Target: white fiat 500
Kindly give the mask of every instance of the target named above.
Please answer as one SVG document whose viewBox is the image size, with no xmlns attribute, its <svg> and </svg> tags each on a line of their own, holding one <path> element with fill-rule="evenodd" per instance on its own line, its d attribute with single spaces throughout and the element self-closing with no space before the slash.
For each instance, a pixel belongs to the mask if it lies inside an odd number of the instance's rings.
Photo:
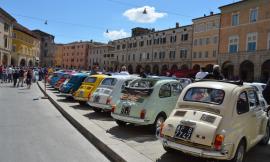
<svg viewBox="0 0 270 162">
<path fill-rule="evenodd" d="M 235 162 L 241 162 L 245 161 L 247 151 L 258 143 L 267 145 L 269 140 L 269 120 L 260 103 L 256 92 L 253 87 L 245 85 L 241 82 L 209 81 L 201 81 L 189 85 L 183 90 L 181 94 L 174 110 L 166 121 L 161 126 L 157 131 L 157 137 L 161 139 L 163 146 L 166 151 L 177 150 L 195 156 L 213 159 L 228 160 Z"/>
<path fill-rule="evenodd" d="M 116 103 L 120 98 L 121 94 L 121 91 L 126 87 L 124 86 L 128 86 L 129 82 L 135 79 L 138 79 L 139 77 L 131 75 L 123 75 L 117 74 L 119 75 L 114 75 L 106 78 L 104 79 L 96 90 L 93 94 L 89 101 L 88 100 L 88 105 L 90 105 L 95 112 L 106 111 L 111 111 L 111 109 L 112 105 Z"/>
</svg>

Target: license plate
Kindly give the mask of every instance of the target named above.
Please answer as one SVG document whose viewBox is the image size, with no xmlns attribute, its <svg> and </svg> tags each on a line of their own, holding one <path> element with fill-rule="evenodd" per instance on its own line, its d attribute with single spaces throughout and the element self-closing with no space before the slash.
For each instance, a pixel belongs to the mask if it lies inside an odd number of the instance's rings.
<svg viewBox="0 0 270 162">
<path fill-rule="evenodd" d="M 79 96 L 82 97 L 83 97 L 84 93 L 84 91 L 80 91 Z"/>
<path fill-rule="evenodd" d="M 98 103 L 100 99 L 100 96 L 95 96 L 94 98 L 94 102 Z"/>
<path fill-rule="evenodd" d="M 175 138 L 185 139 L 186 140 L 190 140 L 191 137 L 193 132 L 194 128 L 187 126 L 182 125 L 178 125 L 175 132 Z"/>
<path fill-rule="evenodd" d="M 121 110 L 121 114 L 124 115 L 129 115 L 130 113 L 130 106 L 123 106 Z"/>
</svg>

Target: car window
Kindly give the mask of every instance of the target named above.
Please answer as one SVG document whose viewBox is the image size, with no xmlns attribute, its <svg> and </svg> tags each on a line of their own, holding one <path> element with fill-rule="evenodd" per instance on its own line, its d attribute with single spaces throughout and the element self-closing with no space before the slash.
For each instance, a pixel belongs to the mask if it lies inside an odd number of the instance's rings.
<svg viewBox="0 0 270 162">
<path fill-rule="evenodd" d="M 259 102 L 257 94 L 254 90 L 250 90 L 249 92 L 248 90 L 248 94 L 249 104 L 250 108 L 251 108 L 255 107 L 259 105 Z"/>
<path fill-rule="evenodd" d="M 253 85 L 251 85 L 255 90 L 255 91 L 259 92 L 259 90 L 257 86 Z"/>
<path fill-rule="evenodd" d="M 152 80 L 147 80 L 139 79 L 137 80 L 136 80 L 131 83 L 130 82 L 130 87 L 139 88 L 151 88 L 155 85 L 156 81 Z"/>
<path fill-rule="evenodd" d="M 116 84 L 117 80 L 118 79 L 112 78 L 106 78 L 102 81 L 101 85 L 112 86 L 114 86 Z"/>
<path fill-rule="evenodd" d="M 123 90 L 125 87 L 129 85 L 129 83 L 133 80 L 126 80 L 122 85 L 121 89 Z"/>
<path fill-rule="evenodd" d="M 172 84 L 171 85 L 172 95 L 175 96 L 181 95 L 180 94 L 182 90 L 182 85 L 181 87 L 180 83 L 174 83 Z"/>
<path fill-rule="evenodd" d="M 185 102 L 186 101 L 201 102 L 205 103 L 218 104 L 216 105 L 222 104 L 223 101 L 225 96 L 225 92 L 223 90 L 217 89 L 208 88 L 198 87 L 192 87 L 194 88 L 190 88 L 186 93 L 184 97 Z"/>
<path fill-rule="evenodd" d="M 264 89 L 265 89 L 266 85 L 261 85 L 261 88 Z"/>
<path fill-rule="evenodd" d="M 161 86 L 159 93 L 159 97 L 161 98 L 170 97 L 171 95 L 171 88 L 170 84 L 165 84 Z"/>
<path fill-rule="evenodd" d="M 248 101 L 247 94 L 246 92 L 242 92 L 239 96 L 237 102 L 237 113 L 240 114 L 238 115 L 243 114 L 249 111 L 249 105 Z"/>
<path fill-rule="evenodd" d="M 87 77 L 84 81 L 84 82 L 91 83 L 95 83 L 97 78 L 95 77 Z"/>
</svg>

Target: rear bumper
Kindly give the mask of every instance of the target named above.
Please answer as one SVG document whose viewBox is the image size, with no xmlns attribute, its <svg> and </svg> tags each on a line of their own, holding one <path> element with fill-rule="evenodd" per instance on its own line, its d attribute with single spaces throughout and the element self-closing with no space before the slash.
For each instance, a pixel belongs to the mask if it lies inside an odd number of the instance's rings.
<svg viewBox="0 0 270 162">
<path fill-rule="evenodd" d="M 105 110 L 111 111 L 111 105 L 102 104 L 98 103 L 88 102 L 88 105 L 92 107 L 99 108 Z"/>
<path fill-rule="evenodd" d="M 74 100 L 83 101 L 87 102 L 88 100 L 88 98 L 81 97 L 73 96 Z"/>
<path fill-rule="evenodd" d="M 193 147 L 188 146 L 181 144 L 176 143 L 168 140 L 164 138 L 159 137 L 159 138 L 164 146 L 167 147 L 175 149 L 187 154 L 189 154 L 198 157 L 213 159 L 224 160 L 230 160 L 230 154 L 229 156 L 228 151 L 218 151 L 206 150 Z"/>
<path fill-rule="evenodd" d="M 126 116 L 114 113 L 111 113 L 111 115 L 114 119 L 122 121 L 129 123 L 131 123 L 141 125 L 147 125 L 151 124 L 149 122 L 149 120 L 137 118 L 135 117 Z"/>
</svg>

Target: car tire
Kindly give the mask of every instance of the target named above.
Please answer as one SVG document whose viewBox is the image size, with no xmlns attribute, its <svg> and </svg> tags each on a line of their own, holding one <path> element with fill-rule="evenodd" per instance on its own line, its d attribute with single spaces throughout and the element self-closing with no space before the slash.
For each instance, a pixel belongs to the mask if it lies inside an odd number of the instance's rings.
<svg viewBox="0 0 270 162">
<path fill-rule="evenodd" d="M 156 118 L 154 123 L 152 124 L 151 129 L 155 134 L 157 129 L 161 124 L 162 123 L 166 120 L 166 115 L 160 114 L 156 117 Z"/>
<path fill-rule="evenodd" d="M 164 145 L 163 146 L 164 150 L 169 153 L 172 153 L 176 151 L 176 150 L 173 149 Z"/>
<path fill-rule="evenodd" d="M 268 124 L 266 128 L 266 133 L 264 137 L 260 142 L 261 145 L 268 145 L 268 144 L 270 137 L 270 125 Z"/>
<path fill-rule="evenodd" d="M 101 111 L 101 109 L 94 107 L 92 107 L 93 111 L 97 113 L 100 113 Z"/>
<path fill-rule="evenodd" d="M 246 146 L 244 141 L 242 139 L 238 146 L 233 159 L 229 161 L 232 162 L 245 162 L 246 158 Z"/>
<path fill-rule="evenodd" d="M 125 127 L 127 124 L 128 123 L 118 120 L 116 120 L 117 125 L 120 127 Z"/>
<path fill-rule="evenodd" d="M 86 101 L 79 101 L 80 106 L 81 105 L 85 105 L 86 103 Z"/>
</svg>

